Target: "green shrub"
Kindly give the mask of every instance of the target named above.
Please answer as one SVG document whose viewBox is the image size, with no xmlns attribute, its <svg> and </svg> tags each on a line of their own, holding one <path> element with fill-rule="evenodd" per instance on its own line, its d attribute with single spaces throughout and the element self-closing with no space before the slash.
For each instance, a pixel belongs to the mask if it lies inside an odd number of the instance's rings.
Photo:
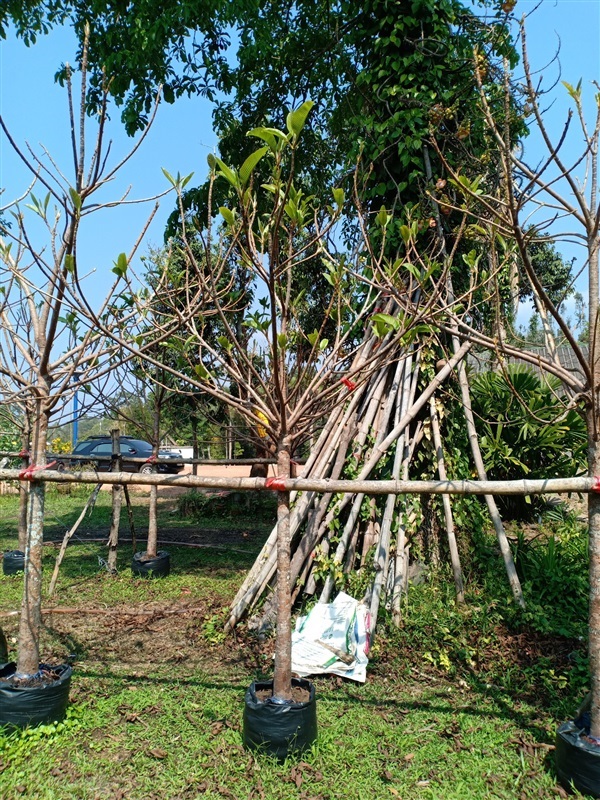
<svg viewBox="0 0 600 800">
<path fill-rule="evenodd" d="M 564 394 L 559 380 L 547 375 L 542 381 L 529 367 L 509 366 L 504 373 L 487 372 L 477 376 L 472 382 L 473 407 L 484 463 L 489 478 L 494 480 L 537 479 L 575 476 L 586 471 L 587 438 L 584 419 L 575 409 L 565 410 Z M 539 498 L 505 497 L 498 499 L 502 510 L 513 518 L 531 518 L 539 513 L 543 500 Z"/>
</svg>

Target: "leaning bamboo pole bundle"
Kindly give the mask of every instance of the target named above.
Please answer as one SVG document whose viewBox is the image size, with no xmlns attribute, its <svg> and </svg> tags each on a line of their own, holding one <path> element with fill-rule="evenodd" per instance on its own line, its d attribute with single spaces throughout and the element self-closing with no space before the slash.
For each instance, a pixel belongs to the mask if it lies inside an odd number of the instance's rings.
<svg viewBox="0 0 600 800">
<path fill-rule="evenodd" d="M 338 478 L 344 466 L 346 452 L 349 442 L 355 435 L 355 419 L 362 395 L 368 389 L 364 386 L 351 400 L 345 409 L 340 407 L 337 414 L 332 415 L 333 422 L 328 421 L 314 449 L 321 457 L 309 458 L 301 474 L 303 475 L 312 470 L 318 475 L 325 475 L 332 468 L 331 477 Z M 276 570 L 277 550 L 277 527 L 275 526 L 231 605 L 228 619 L 225 626 L 226 632 L 232 629 L 243 615 L 263 593 L 271 581 Z M 290 537 L 294 537 L 308 515 L 310 507 L 315 497 L 314 493 L 304 493 L 292 510 L 290 517 Z M 335 457 L 339 450 L 343 453 L 343 458 Z M 296 568 L 294 559 L 292 559 L 292 571 Z M 297 499 L 294 493 L 291 498 Z M 338 425 L 334 426 L 337 419 Z"/>
<path fill-rule="evenodd" d="M 390 419 L 395 406 L 399 403 L 398 395 L 408 365 L 411 359 L 410 355 L 399 360 L 396 367 L 391 386 L 387 394 L 387 398 L 383 404 L 379 404 L 380 412 L 377 419 L 369 420 L 369 426 L 374 425 L 377 432 L 375 446 L 379 444 L 385 437 Z M 351 509 L 335 552 L 333 560 L 333 566 L 341 564 L 344 559 L 348 547 L 358 523 L 358 519 L 364 498 L 364 493 L 358 493 L 353 500 Z M 325 603 L 330 599 L 335 587 L 335 581 L 331 572 L 325 581 L 319 601 Z"/>
<path fill-rule="evenodd" d="M 344 438 L 339 442 L 335 467 L 336 474 L 340 474 L 346 462 L 348 445 L 352 442 L 354 448 L 358 450 L 363 446 L 377 416 L 383 412 L 387 414 L 387 407 L 390 403 L 389 394 L 386 401 L 383 394 L 389 378 L 389 368 L 386 366 L 378 371 L 369 384 L 375 384 L 371 391 L 368 384 L 363 391 L 363 399 L 356 411 L 357 416 L 363 414 L 360 423 L 353 432 L 348 429 Z M 296 595 L 308 576 L 308 571 L 303 568 L 323 538 L 335 513 L 335 509 L 329 509 L 332 494 L 324 494 L 315 508 L 315 523 L 307 527 L 292 557 L 290 567 L 290 582 L 294 589 Z M 256 599 L 260 598 L 268 586 L 273 587 L 276 580 L 276 560 L 272 558 L 262 571 L 262 582 L 253 586 L 254 597 L 248 590 L 243 600 L 248 609 Z M 260 631 L 269 626 L 274 615 L 275 594 L 273 593 L 259 616 L 251 620 L 252 628 Z M 359 514 L 361 494 L 355 500 L 353 506 Z"/>
<path fill-rule="evenodd" d="M 338 407 L 328 420 L 315 449 L 322 452 L 320 460 L 312 455 L 302 470 L 302 476 L 311 473 L 318 476 L 327 474 L 333 461 L 336 474 L 331 477 L 338 477 L 345 463 L 348 443 L 351 438 L 356 448 L 361 448 L 368 435 L 373 419 L 381 408 L 389 372 L 387 364 L 378 369 L 367 381 L 352 390 L 351 400 L 344 412 L 343 407 Z M 276 526 L 233 601 L 224 630 L 229 631 L 272 583 L 275 576 L 277 555 L 276 549 L 277 531 Z M 302 572 L 303 562 L 312 552 L 324 534 L 323 525 L 308 528 L 292 558 L 291 565 L 291 585 L 295 583 Z M 293 540 L 307 517 L 313 501 L 313 495 L 303 495 L 293 509 L 290 520 L 290 535 Z M 379 340 L 370 331 L 353 363 L 351 371 L 359 370 Z M 272 615 L 274 601 L 272 597 L 260 618 L 252 621 L 253 627 L 261 629 Z M 327 497 L 320 497 L 316 517 L 322 518 L 331 499 Z M 360 417 L 360 424 L 352 432 L 349 422 L 356 417 Z M 338 420 L 342 415 L 342 425 Z"/>
</svg>

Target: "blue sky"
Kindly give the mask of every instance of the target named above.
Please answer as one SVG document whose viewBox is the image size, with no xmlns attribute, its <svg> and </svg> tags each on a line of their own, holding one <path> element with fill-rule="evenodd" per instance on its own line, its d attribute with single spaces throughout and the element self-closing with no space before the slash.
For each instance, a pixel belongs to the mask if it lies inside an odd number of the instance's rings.
<svg viewBox="0 0 600 800">
<path fill-rule="evenodd" d="M 53 75 L 62 62 L 72 60 L 75 50 L 71 33 L 64 28 L 39 39 L 35 46 L 27 48 L 14 37 L 0 43 L 0 111 L 16 141 L 22 146 L 27 142 L 39 153 L 43 144 L 68 175 L 72 174 L 68 135 L 66 91 L 54 83 Z M 162 166 L 173 174 L 195 172 L 194 182 L 200 182 L 206 174 L 206 156 L 217 144 L 212 128 L 211 105 L 206 99 L 179 99 L 173 106 L 163 104 L 147 140 L 103 199 L 115 199 L 131 185 L 130 197 L 137 199 L 160 193 L 168 186 L 161 170 Z M 593 95 L 589 82 L 600 79 L 600 0 L 518 0 L 516 14 L 532 13 L 527 25 L 531 62 L 541 68 L 548 64 L 559 46 L 563 80 L 575 84 L 582 77 L 591 102 Z M 138 237 L 151 206 L 105 210 L 89 220 L 83 232 L 80 258 L 85 257 L 87 270 L 97 269 L 97 275 L 108 275 L 113 261 L 120 252 L 127 252 Z M 6 191 L 0 198 L 0 205 L 23 192 L 28 186 L 27 172 L 12 151 L 4 136 L 0 134 L 0 184 Z M 172 198 L 164 198 L 147 237 L 147 244 L 161 244 L 165 221 L 173 206 Z M 551 127 L 558 131 L 565 114 L 566 93 L 561 85 L 555 89 L 557 100 L 548 113 Z M 131 143 L 122 130 L 116 111 L 110 132 L 116 154 L 123 154 Z M 559 75 L 557 64 L 548 67 L 545 85 L 551 85 Z M 528 145 L 529 153 L 536 145 L 533 139 Z"/>
</svg>

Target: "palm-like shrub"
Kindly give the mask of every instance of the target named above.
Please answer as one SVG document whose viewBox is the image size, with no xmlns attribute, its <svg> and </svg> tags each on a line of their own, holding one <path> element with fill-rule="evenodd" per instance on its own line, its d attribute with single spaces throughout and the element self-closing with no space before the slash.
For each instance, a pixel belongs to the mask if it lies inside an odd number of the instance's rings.
<svg viewBox="0 0 600 800">
<path fill-rule="evenodd" d="M 472 381 L 473 404 L 483 457 L 489 478 L 495 480 L 505 480 L 527 478 L 537 479 L 574 476 L 586 472 L 586 449 L 587 443 L 584 419 L 576 409 L 568 408 L 567 398 L 558 379 L 546 375 L 542 380 L 532 369 L 521 366 L 510 366 L 503 372 L 484 372 Z M 514 497 L 503 499 L 504 510 L 512 516 L 527 517 L 539 509 L 540 499 Z"/>
</svg>

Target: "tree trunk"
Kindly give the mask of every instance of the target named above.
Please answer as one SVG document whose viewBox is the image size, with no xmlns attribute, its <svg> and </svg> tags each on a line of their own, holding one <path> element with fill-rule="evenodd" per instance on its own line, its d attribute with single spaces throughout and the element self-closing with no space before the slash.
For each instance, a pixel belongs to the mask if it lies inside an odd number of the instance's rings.
<svg viewBox="0 0 600 800">
<path fill-rule="evenodd" d="M 146 549 L 146 555 L 147 559 L 152 559 L 157 557 L 157 542 L 158 538 L 157 523 L 157 486 L 153 485 L 150 489 L 149 506 L 149 511 L 148 534 Z"/>
<path fill-rule="evenodd" d="M 21 552 L 25 552 L 27 541 L 27 524 L 28 502 L 28 486 L 26 481 L 21 481 L 19 485 L 19 507 L 18 530 L 18 548 Z M 30 431 L 29 426 L 26 422 L 22 435 L 21 447 L 24 454 L 29 451 L 30 444 L 29 440 L 30 436 Z M 26 469 L 29 463 L 29 456 L 25 454 L 22 458 L 22 468 Z M 25 415 L 27 421 L 28 417 L 27 411 Z"/>
<path fill-rule="evenodd" d="M 591 683 L 591 736 L 600 740 L 600 494 L 591 491 L 588 497 L 590 584 L 589 617 L 589 652 Z M 600 475 L 600 445 L 591 434 L 588 455 L 590 475 Z M 593 420 L 588 419 L 589 430 L 593 432 Z"/>
<path fill-rule="evenodd" d="M 589 603 L 589 655 L 591 679 L 591 724 L 590 735 L 594 738 L 600 740 L 600 495 L 592 491 L 588 496 L 590 596 Z M 589 265 L 589 294 L 590 366 L 592 375 L 591 404 L 587 412 L 588 452 L 588 465 L 590 478 L 600 475 L 600 434 L 598 430 L 600 422 L 600 403 L 597 392 L 598 377 L 600 372 L 599 268 L 599 245 L 597 235 L 588 239 Z"/>
<path fill-rule="evenodd" d="M 45 490 L 45 482 L 33 480 L 28 495 L 28 521 L 25 548 L 25 563 L 24 586 L 21 608 L 19 631 L 19 650 L 17 664 L 17 675 L 35 675 L 39 670 L 39 639 L 41 624 L 42 560 L 44 520 Z M 32 466 L 43 466 L 46 462 L 46 449 L 49 417 L 47 411 L 39 400 L 34 424 L 30 462 Z"/>
<path fill-rule="evenodd" d="M 198 420 L 195 414 L 192 414 L 190 418 L 192 433 L 192 457 L 195 462 L 199 458 L 198 435 Z M 192 469 L 192 475 L 198 475 L 198 464 L 193 462 Z M 192 488 L 192 492 L 196 493 L 199 490 L 196 488 Z M 209 456 L 210 458 L 210 451 Z"/>
<path fill-rule="evenodd" d="M 288 491 L 277 493 L 277 616 L 273 694 L 279 700 L 288 701 L 292 699 L 291 682 L 291 605 L 290 560 L 290 497 Z M 277 452 L 277 465 L 278 477 L 284 479 L 290 476 L 290 459 L 289 440 L 286 436 L 279 444 Z"/>
<path fill-rule="evenodd" d="M 107 567 L 109 573 L 113 575 L 117 574 L 117 552 L 119 532 L 120 516 L 122 502 L 123 490 L 121 485 L 115 484 L 112 490 L 112 513 L 110 533 L 109 532 Z M 120 439 L 120 433 L 118 429 L 111 430 L 112 442 L 112 457 L 111 470 L 121 472 Z"/>
<path fill-rule="evenodd" d="M 146 558 L 153 559 L 157 557 L 157 541 L 158 537 L 157 522 L 157 498 L 158 486 L 152 486 L 150 490 L 149 509 L 148 536 L 146 550 Z M 160 435 L 160 422 L 161 406 L 157 405 L 154 411 L 153 434 L 153 457 L 158 458 Z"/>
</svg>

